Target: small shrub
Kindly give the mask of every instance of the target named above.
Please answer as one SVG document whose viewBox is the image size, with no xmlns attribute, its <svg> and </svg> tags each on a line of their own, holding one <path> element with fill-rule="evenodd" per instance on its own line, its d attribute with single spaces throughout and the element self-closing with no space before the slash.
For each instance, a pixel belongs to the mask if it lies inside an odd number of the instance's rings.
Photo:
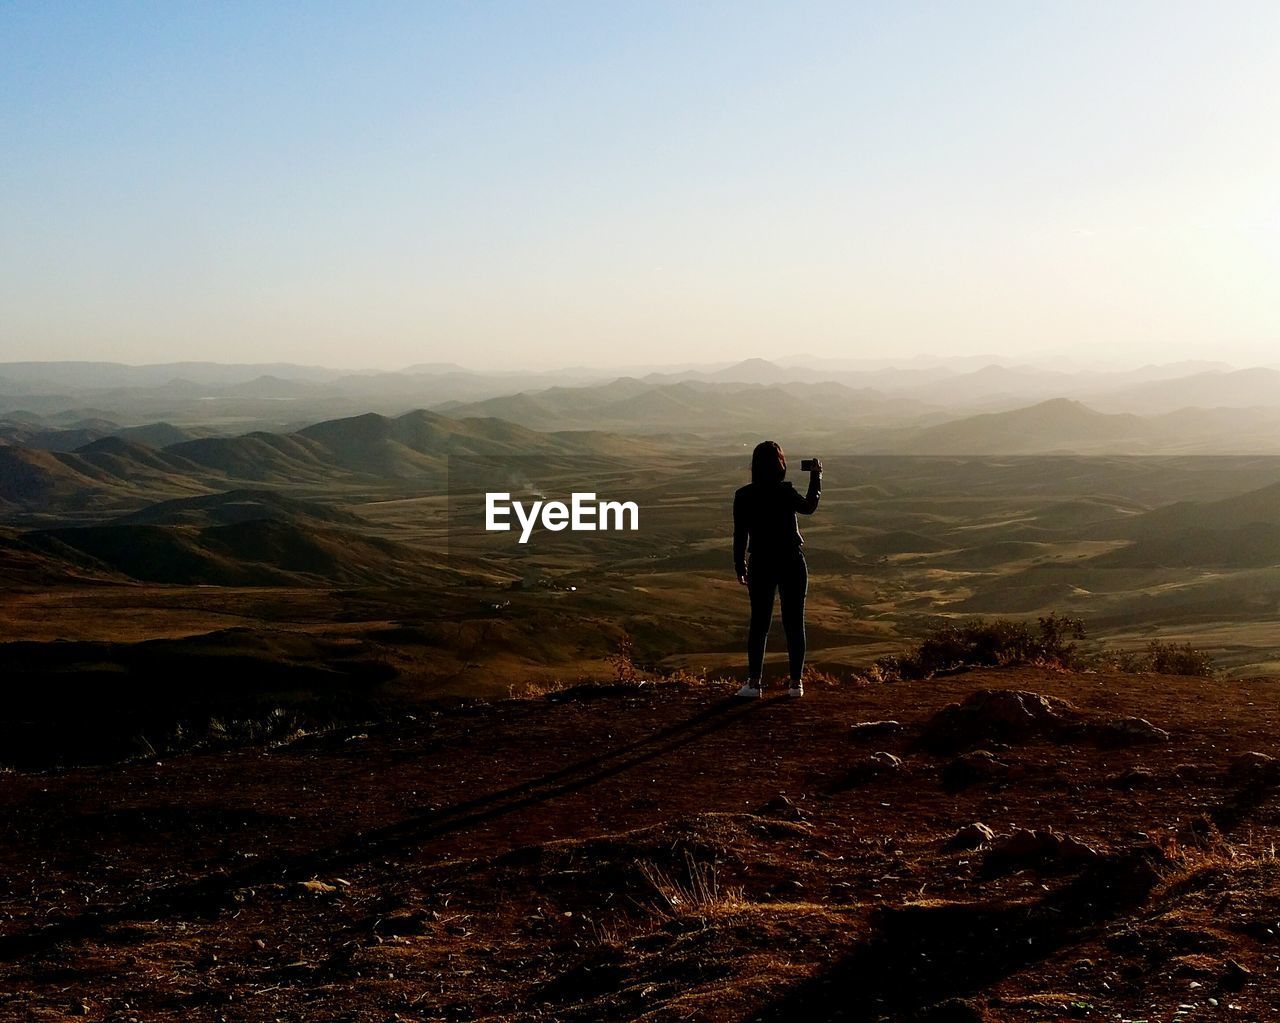
<svg viewBox="0 0 1280 1023">
<path fill-rule="evenodd" d="M 1151 671 L 1158 674 L 1171 674 L 1204 677 L 1211 677 L 1213 673 L 1213 659 L 1206 651 L 1194 647 L 1189 643 L 1180 645 L 1153 641 L 1148 648 L 1151 661 Z"/>
<path fill-rule="evenodd" d="M 609 661 L 614 671 L 614 681 L 621 683 L 637 683 L 645 680 L 642 671 L 637 667 L 634 661 L 634 644 L 632 638 L 625 634 L 619 641 L 616 651 L 609 657 Z"/>
<path fill-rule="evenodd" d="M 1138 674 L 1183 675 L 1197 677 L 1214 677 L 1214 663 L 1209 653 L 1188 643 L 1178 644 L 1152 640 L 1144 650 L 1123 652 L 1105 651 L 1095 659 L 1095 666 L 1107 670 Z"/>
<path fill-rule="evenodd" d="M 875 665 L 882 674 L 909 679 L 924 679 L 936 674 L 978 667 L 1000 667 L 1018 665 L 1031 665 L 1067 669 L 1080 666 L 1077 641 L 1085 637 L 1084 622 L 1079 619 L 1051 615 L 1039 619 L 1036 628 L 1027 622 L 1001 618 L 993 619 L 976 618 L 959 624 L 948 622 L 935 626 L 914 651 L 901 657 L 880 659 Z"/>
</svg>

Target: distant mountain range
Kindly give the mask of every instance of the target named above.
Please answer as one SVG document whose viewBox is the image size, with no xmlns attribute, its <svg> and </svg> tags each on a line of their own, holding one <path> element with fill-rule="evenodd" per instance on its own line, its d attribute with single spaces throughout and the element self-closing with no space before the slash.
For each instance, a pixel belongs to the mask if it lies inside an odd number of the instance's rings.
<svg viewBox="0 0 1280 1023">
<path fill-rule="evenodd" d="M 906 425 L 923 413 L 953 418 L 967 413 L 1007 411 L 1057 397 L 1081 401 L 1100 412 L 1160 415 L 1188 408 L 1280 408 L 1280 371 L 1273 367 L 1236 368 L 1213 362 L 1180 362 L 1119 371 L 1063 369 L 986 357 L 963 359 L 844 360 L 800 358 L 777 362 L 752 357 L 735 363 L 615 372 L 578 367 L 554 371 L 472 370 L 450 363 L 422 363 L 397 372 L 354 372 L 280 364 L 226 365 L 199 362 L 135 367 L 109 363 L 0 363 L 0 421 L 0 437 L 23 443 L 15 432 L 51 434 L 67 428 L 98 432 L 81 440 L 160 422 L 203 433 L 292 432 L 310 423 L 369 412 L 395 416 L 416 408 L 434 408 L 449 415 L 483 412 L 541 429 L 593 428 L 672 432 L 704 429 L 709 421 L 735 428 L 747 415 L 738 409 L 727 422 L 710 398 L 705 409 L 686 407 L 691 397 L 677 385 L 705 394 L 714 389 L 782 388 L 755 395 L 759 403 L 778 402 L 773 421 L 790 428 L 795 422 L 783 395 L 803 385 L 837 388 L 826 411 L 833 422 L 844 425 L 863 414 L 840 406 L 840 394 L 872 415 Z M 42 436 L 32 445 L 72 450 L 75 437 Z M 608 407 L 631 396 L 645 408 Z M 665 411 L 671 419 L 665 427 L 658 422 Z"/>
<path fill-rule="evenodd" d="M 108 514 L 150 501 L 189 497 L 225 489 L 236 482 L 286 487 L 329 487 L 338 483 L 373 484 L 416 479 L 442 484 L 450 457 L 491 457 L 538 456 L 571 460 L 649 454 L 653 449 L 642 440 L 589 431 L 539 432 L 494 418 L 455 419 L 421 410 L 390 418 L 372 414 L 318 423 L 294 433 L 253 432 L 242 436 L 187 440 L 159 449 L 114 436 L 101 438 L 70 452 L 45 450 L 12 444 L 0 446 L 0 514 Z"/>
<path fill-rule="evenodd" d="M 1059 398 L 1004 412 L 977 414 L 922 428 L 905 428 L 844 438 L 852 447 L 878 453 L 987 455 L 992 454 L 1160 454 L 1280 452 L 1280 408 L 1244 408 L 1186 409 L 1158 416 L 1099 412 L 1077 401 Z"/>
</svg>

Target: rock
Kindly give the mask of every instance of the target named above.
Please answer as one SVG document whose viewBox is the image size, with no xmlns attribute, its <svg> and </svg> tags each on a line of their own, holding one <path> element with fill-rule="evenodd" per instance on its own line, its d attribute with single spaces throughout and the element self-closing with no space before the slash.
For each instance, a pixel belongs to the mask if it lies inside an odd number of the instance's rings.
<svg viewBox="0 0 1280 1023">
<path fill-rule="evenodd" d="M 989 1018 L 984 1005 L 973 999 L 954 997 L 930 1006 L 915 1015 L 913 1019 L 923 1023 L 984 1023 Z"/>
<path fill-rule="evenodd" d="M 318 894 L 330 894 L 338 891 L 337 886 L 315 879 L 298 882 L 298 886 L 302 889 L 308 892 Z"/>
<path fill-rule="evenodd" d="M 1073 706 L 1065 701 L 1026 691 L 1004 690 L 980 690 L 971 694 L 963 702 L 946 707 L 934 714 L 924 729 L 921 740 L 926 747 L 938 751 L 954 750 L 995 739 L 1004 741 L 1044 734 L 1052 734 L 1076 719 L 1077 715 Z"/>
<path fill-rule="evenodd" d="M 989 783 L 1005 781 L 1013 777 L 1016 772 L 1012 765 L 998 759 L 989 750 L 975 750 L 959 755 L 942 769 L 941 780 L 944 787 L 950 791 L 957 791 L 971 785 L 985 782 Z"/>
<path fill-rule="evenodd" d="M 1264 783 L 1275 778 L 1277 763 L 1274 757 L 1255 751 L 1247 751 L 1234 758 L 1227 768 L 1227 779 L 1236 784 Z"/>
<path fill-rule="evenodd" d="M 945 843 L 944 848 L 952 850 L 961 850 L 965 851 L 977 849 L 991 844 L 995 838 L 993 830 L 985 824 L 979 822 L 975 822 L 961 828 Z"/>
<path fill-rule="evenodd" d="M 1252 972 L 1234 960 L 1228 960 L 1224 966 L 1219 980 L 1220 986 L 1225 989 L 1235 991 L 1241 988 L 1252 979 Z"/>
<path fill-rule="evenodd" d="M 1097 860 L 1101 854 L 1089 845 L 1071 836 L 1057 832 L 1050 828 L 1042 830 L 1016 829 L 993 844 L 984 861 L 984 869 L 990 873 L 998 873 L 1026 866 L 1037 866 L 1062 869 Z"/>
<path fill-rule="evenodd" d="M 899 734 L 904 730 L 903 725 L 895 720 L 877 720 L 871 721 L 858 722 L 851 727 L 851 737 L 857 740 L 862 740 Z"/>
<path fill-rule="evenodd" d="M 1154 725 L 1146 719 L 1137 717 L 1124 717 L 1092 726 L 1090 730 L 1094 732 L 1097 737 L 1110 744 L 1122 746 L 1144 744 L 1167 744 L 1170 740 L 1170 733 Z"/>
<path fill-rule="evenodd" d="M 1201 783 L 1211 780 L 1216 772 L 1207 765 L 1199 763 L 1184 763 L 1175 766 L 1173 773 L 1178 780 L 1184 782 Z"/>
<path fill-rule="evenodd" d="M 430 914 L 422 910 L 414 910 L 394 913 L 382 918 L 376 925 L 376 930 L 382 934 L 398 936 L 417 935 L 423 934 L 430 926 L 431 918 Z"/>
<path fill-rule="evenodd" d="M 902 758 L 885 751 L 878 751 L 856 761 L 837 785 L 836 790 L 844 789 L 869 782 L 892 774 L 901 770 L 903 766 Z"/>
<path fill-rule="evenodd" d="M 1137 788 L 1142 788 L 1154 786 L 1158 780 L 1154 772 L 1146 768 L 1134 767 L 1111 777 L 1107 780 L 1107 784 L 1111 787 L 1128 791 Z"/>
<path fill-rule="evenodd" d="M 791 800 L 783 794 L 779 794 L 762 806 L 762 811 L 772 816 L 793 821 L 803 821 L 807 819 L 807 815 Z"/>
</svg>

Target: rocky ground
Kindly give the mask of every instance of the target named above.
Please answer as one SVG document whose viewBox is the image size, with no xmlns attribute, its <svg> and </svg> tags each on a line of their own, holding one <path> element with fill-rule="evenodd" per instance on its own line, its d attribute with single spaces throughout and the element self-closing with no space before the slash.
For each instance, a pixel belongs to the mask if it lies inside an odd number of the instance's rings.
<svg viewBox="0 0 1280 1023">
<path fill-rule="evenodd" d="M 1280 767 L 1276 761 L 1280 682 L 1062 673 L 1019 669 L 875 686 L 812 685 L 806 699 L 734 703 L 729 685 L 586 686 L 542 698 L 443 710 L 395 723 L 101 768 L 0 776 L 0 1018 L 20 1020 L 707 1020 L 1271 1020 L 1280 1015 Z"/>
</svg>

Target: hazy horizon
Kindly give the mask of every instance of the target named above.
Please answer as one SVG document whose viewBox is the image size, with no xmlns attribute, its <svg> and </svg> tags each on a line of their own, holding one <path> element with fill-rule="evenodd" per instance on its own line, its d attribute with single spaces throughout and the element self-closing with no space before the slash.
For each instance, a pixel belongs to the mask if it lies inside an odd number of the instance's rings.
<svg viewBox="0 0 1280 1023">
<path fill-rule="evenodd" d="M 603 364 L 726 363 L 789 351 L 829 359 L 1009 351 L 1032 363 L 1056 354 L 1134 366 L 1187 359 L 1272 363 L 1280 320 L 1273 284 L 1280 261 L 1280 143 L 1271 129 L 1280 113 L 1280 9 L 1261 2 L 1146 4 L 987 4 L 965 7 L 720 4 L 596 8 L 593 4 L 344 8 L 7 5 L 0 13 L 0 214 L 0 359 L 277 362 L 388 370 L 426 361 L 536 369 Z"/>
</svg>

